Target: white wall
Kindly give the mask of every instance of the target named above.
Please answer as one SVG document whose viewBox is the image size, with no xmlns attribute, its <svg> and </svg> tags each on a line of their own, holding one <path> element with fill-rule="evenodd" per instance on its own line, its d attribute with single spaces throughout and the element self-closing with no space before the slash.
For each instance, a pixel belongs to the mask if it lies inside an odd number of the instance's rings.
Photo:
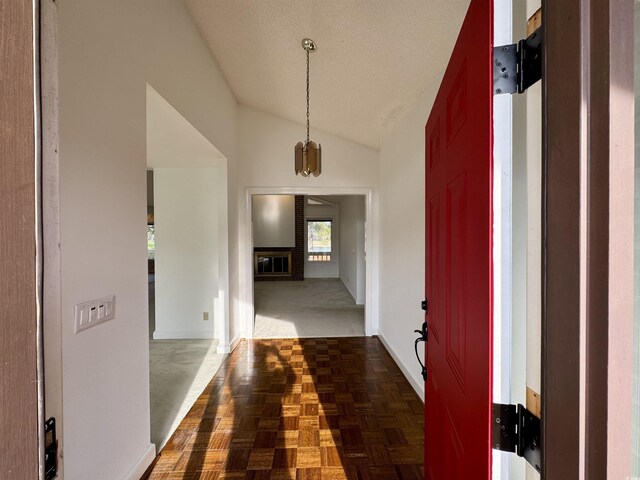
<svg viewBox="0 0 640 480">
<path fill-rule="evenodd" d="M 380 310 L 379 333 L 381 338 L 395 354 L 396 359 L 418 393 L 424 398 L 424 383 L 413 348 L 415 338 L 414 329 L 420 329 L 425 317 L 419 305 L 425 295 L 425 206 L 424 129 L 435 95 L 437 85 L 421 96 L 414 107 L 384 143 L 380 151 L 380 292 Z"/>
<path fill-rule="evenodd" d="M 254 247 L 262 248 L 269 247 L 295 247 L 295 197 L 291 195 L 254 195 L 252 201 L 252 211 Z"/>
<path fill-rule="evenodd" d="M 60 193 L 63 391 L 64 403 L 64 458 L 66 479 L 116 480 L 139 477 L 155 454 L 149 442 L 149 409 L 147 273 L 145 234 L 146 226 L 146 83 L 150 84 L 230 160 L 230 177 L 235 177 L 236 121 L 236 101 L 180 0 L 107 1 L 58 0 L 60 125 Z M 113 293 L 117 296 L 116 319 L 77 334 L 73 333 L 73 304 Z"/>
<path fill-rule="evenodd" d="M 336 205 L 305 205 L 305 226 L 304 235 L 305 267 L 304 274 L 305 278 L 339 278 L 340 256 L 340 218 L 339 207 Z M 332 220 L 332 236 L 331 240 L 332 244 L 331 260 L 327 262 L 310 262 L 306 253 L 308 249 L 307 219 L 328 219 Z"/>
<path fill-rule="evenodd" d="M 341 253 L 339 263 L 339 274 L 342 281 L 358 305 L 362 305 L 365 301 L 365 240 L 364 236 L 365 220 L 365 213 L 364 196 L 347 196 L 341 198 L 339 204 L 340 210 L 339 231 L 340 239 L 339 243 Z"/>
<path fill-rule="evenodd" d="M 169 205 L 171 195 L 181 197 L 176 201 L 185 203 L 182 197 L 191 198 L 196 202 L 201 201 L 201 197 L 215 204 L 210 206 L 218 209 L 214 213 L 207 212 L 206 220 L 214 223 L 217 216 L 217 226 L 212 224 L 211 228 L 217 227 L 215 240 L 207 247 L 217 249 L 215 260 L 218 268 L 214 274 L 218 285 L 213 298 L 214 306 L 213 312 L 209 312 L 210 319 L 214 319 L 214 338 L 218 340 L 218 353 L 227 353 L 230 347 L 228 334 L 229 316 L 229 294 L 228 215 L 227 160 L 221 152 L 212 144 L 151 86 L 147 85 L 147 164 L 148 168 L 163 169 L 202 169 L 203 175 L 208 175 L 207 181 L 198 192 L 181 192 L 184 188 L 181 183 L 175 185 L 171 181 L 165 182 L 165 204 Z M 172 338 L 177 337 L 200 337 L 211 338 L 211 333 L 205 334 L 167 326 L 163 331 L 159 332 L 156 337 Z M 162 298 L 161 302 L 171 302 L 175 310 L 182 298 L 177 297 L 170 300 Z M 175 286 L 180 292 L 191 281 L 187 278 L 184 286 L 177 282 Z M 186 304 L 185 314 L 194 307 Z M 190 212 L 186 212 L 186 219 L 193 220 Z M 175 268 L 179 269 L 185 266 L 176 263 Z M 162 278 L 161 283 L 174 280 Z M 181 218 L 175 218 L 174 222 L 183 222 Z M 190 176 L 199 175 L 191 170 Z M 185 210 L 191 208 L 187 203 Z M 195 180 L 194 185 L 202 182 Z M 186 277 L 190 276 L 188 271 Z"/>
<path fill-rule="evenodd" d="M 224 321 L 216 314 L 215 307 L 219 302 L 218 261 L 219 234 L 218 227 L 218 198 L 216 186 L 219 174 L 216 168 L 159 168 L 154 170 L 155 228 L 156 249 L 155 254 L 155 304 L 156 328 L 153 337 L 157 339 L 196 338 L 214 338 L 214 324 Z M 204 320 L 203 312 L 208 313 L 208 321 Z"/>
<path fill-rule="evenodd" d="M 322 174 L 318 177 L 295 176 L 293 150 L 296 143 L 305 137 L 305 124 L 296 123 L 244 105 L 238 105 L 238 154 L 238 169 L 242 172 L 237 183 L 240 191 L 247 187 L 284 186 L 305 188 L 328 187 L 374 187 L 378 185 L 377 151 L 337 136 L 316 130 L 311 125 L 311 139 L 322 144 Z M 305 121 L 302 114 L 299 121 Z"/>
</svg>

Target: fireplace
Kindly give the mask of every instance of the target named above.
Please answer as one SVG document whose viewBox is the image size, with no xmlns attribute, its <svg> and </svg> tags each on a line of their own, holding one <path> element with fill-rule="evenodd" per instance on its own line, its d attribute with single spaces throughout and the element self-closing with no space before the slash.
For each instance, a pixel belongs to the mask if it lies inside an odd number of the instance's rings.
<svg viewBox="0 0 640 480">
<path fill-rule="evenodd" d="M 276 252 L 254 252 L 254 274 L 256 277 L 265 276 L 291 276 L 292 272 L 292 251 L 278 251 Z"/>
</svg>

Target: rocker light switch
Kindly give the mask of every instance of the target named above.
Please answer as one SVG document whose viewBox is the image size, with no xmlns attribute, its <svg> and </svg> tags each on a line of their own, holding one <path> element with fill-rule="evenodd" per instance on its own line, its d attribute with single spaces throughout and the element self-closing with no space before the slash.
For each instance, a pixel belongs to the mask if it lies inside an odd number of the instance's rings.
<svg viewBox="0 0 640 480">
<path fill-rule="evenodd" d="M 105 322 L 115 317 L 115 294 L 100 298 L 80 303 L 74 306 L 75 327 L 75 333 L 78 333 L 89 328 Z"/>
</svg>

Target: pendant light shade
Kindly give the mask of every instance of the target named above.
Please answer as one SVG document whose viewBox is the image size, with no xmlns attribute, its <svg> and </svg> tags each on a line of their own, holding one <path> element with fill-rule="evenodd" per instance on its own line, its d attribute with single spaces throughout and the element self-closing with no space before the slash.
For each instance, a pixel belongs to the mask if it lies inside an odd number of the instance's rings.
<svg viewBox="0 0 640 480">
<path fill-rule="evenodd" d="M 321 146 L 310 140 L 309 135 L 310 125 L 309 102 L 310 104 L 309 58 L 309 54 L 317 49 L 316 44 L 311 40 L 307 38 L 302 40 L 302 45 L 306 53 L 306 131 L 307 134 L 305 142 L 298 142 L 295 147 L 294 166 L 296 175 L 300 174 L 305 177 L 312 175 L 316 177 L 321 174 Z"/>
<path fill-rule="evenodd" d="M 306 146 L 302 142 L 298 142 L 295 147 L 295 168 L 296 174 L 300 174 L 305 177 L 312 175 L 316 177 L 321 174 L 321 146 L 312 141 L 309 141 Z"/>
</svg>

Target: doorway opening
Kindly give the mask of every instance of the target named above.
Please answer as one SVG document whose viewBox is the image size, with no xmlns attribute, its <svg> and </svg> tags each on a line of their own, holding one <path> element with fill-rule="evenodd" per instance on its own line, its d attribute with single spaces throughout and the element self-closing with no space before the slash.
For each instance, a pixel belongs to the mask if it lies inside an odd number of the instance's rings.
<svg viewBox="0 0 640 480">
<path fill-rule="evenodd" d="M 149 271 L 149 334 L 151 441 L 160 451 L 220 366 L 228 349 L 228 260 L 227 181 L 226 158 L 158 93 L 147 85 L 147 176 L 148 180 L 147 211 L 147 251 Z"/>
<path fill-rule="evenodd" d="M 288 280 L 262 281 L 255 272 L 265 273 L 265 267 L 279 269 L 288 264 L 288 252 L 283 258 L 282 250 L 257 244 L 266 242 L 260 237 L 264 225 L 259 225 L 269 214 L 260 214 L 259 218 L 254 218 L 254 198 L 265 204 L 258 206 L 256 211 L 266 205 L 268 195 L 284 204 L 284 197 L 289 196 L 289 210 L 295 212 L 296 196 L 298 199 L 298 216 L 302 226 L 298 231 L 299 240 L 295 253 L 303 259 L 297 263 L 299 270 L 294 270 L 296 264 L 293 260 L 294 247 L 288 247 L 292 254 L 291 273 L 270 271 L 271 276 L 280 275 L 291 275 L 290 286 L 295 288 L 294 282 L 298 283 L 300 291 L 290 291 L 291 305 L 306 297 L 303 288 L 310 288 L 309 297 L 313 298 L 313 287 L 331 286 L 340 293 L 342 301 L 354 309 L 363 309 L 364 323 L 363 330 L 358 335 L 377 335 L 378 311 L 375 302 L 378 287 L 377 268 L 377 246 L 374 240 L 373 189 L 366 187 L 252 187 L 245 190 L 245 212 L 240 236 L 241 240 L 241 316 L 245 338 L 254 338 L 254 334 L 266 338 L 276 332 L 260 333 L 260 310 L 255 310 L 262 298 L 269 297 L 269 291 L 262 296 L 262 290 L 277 289 L 276 283 Z M 293 325 L 289 325 L 286 335 L 291 336 L 295 330 L 298 336 L 333 336 L 329 328 L 323 329 L 322 315 L 318 314 L 317 318 L 308 318 L 307 326 L 300 331 Z M 343 222 L 344 239 L 340 237 L 340 215 L 334 215 L 342 209 L 346 212 L 345 218 L 358 217 L 360 221 L 350 221 L 351 228 Z M 295 222 L 289 222 L 289 244 L 295 246 Z M 350 253 L 342 259 L 342 279 L 340 272 L 340 247 Z M 346 279 L 348 270 L 359 264 L 361 269 Z M 256 266 L 257 255 L 261 250 L 272 255 L 260 255 L 259 267 Z M 333 331 L 334 335 L 353 335 L 356 333 Z M 273 219 L 270 232 L 281 231 L 273 226 L 278 223 Z M 311 221 L 312 242 L 309 241 L 309 226 L 307 220 Z M 254 240 L 256 220 L 258 224 L 258 237 Z M 348 268 L 344 262 L 360 258 L 360 261 L 351 262 Z M 264 317 L 274 317 L 270 312 L 265 312 Z M 357 246 L 356 238 L 360 239 Z"/>
<path fill-rule="evenodd" d="M 361 195 L 270 195 L 252 195 L 253 281 L 255 321 L 253 328 L 255 338 L 350 337 L 365 335 L 366 264 L 365 239 L 365 197 Z"/>
</svg>

